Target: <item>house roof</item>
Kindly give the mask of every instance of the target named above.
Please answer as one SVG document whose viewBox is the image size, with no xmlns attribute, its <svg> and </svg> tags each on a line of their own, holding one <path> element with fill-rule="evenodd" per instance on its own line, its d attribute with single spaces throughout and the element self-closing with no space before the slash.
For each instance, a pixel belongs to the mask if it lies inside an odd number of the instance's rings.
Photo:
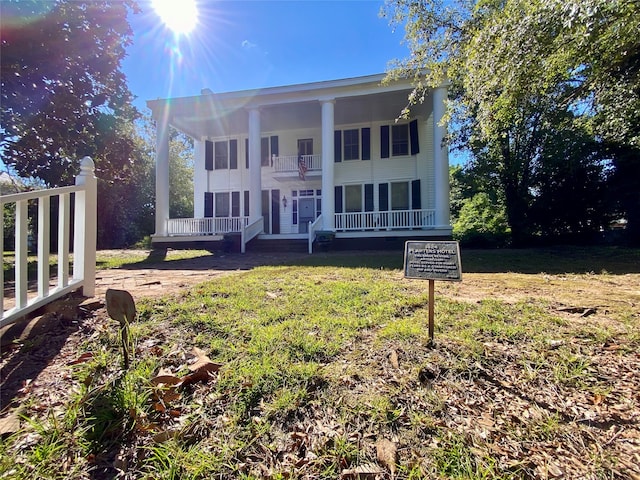
<svg viewBox="0 0 640 480">
<path fill-rule="evenodd" d="M 146 102 L 156 120 L 168 117 L 170 124 L 187 134 L 198 139 L 223 135 L 236 135 L 246 133 L 248 122 L 248 110 L 259 107 L 261 114 L 261 131 L 266 132 L 287 128 L 305 128 L 319 125 L 321 121 L 320 101 L 335 100 L 335 125 L 344 125 L 366 121 L 379 121 L 397 118 L 408 103 L 408 96 L 413 88 L 409 81 L 395 81 L 383 85 L 384 74 L 283 86 L 219 93 L 210 93 L 205 89 L 201 95 L 186 97 L 151 100 Z M 431 111 L 430 98 L 424 104 L 412 107 L 412 114 L 419 115 Z"/>
</svg>

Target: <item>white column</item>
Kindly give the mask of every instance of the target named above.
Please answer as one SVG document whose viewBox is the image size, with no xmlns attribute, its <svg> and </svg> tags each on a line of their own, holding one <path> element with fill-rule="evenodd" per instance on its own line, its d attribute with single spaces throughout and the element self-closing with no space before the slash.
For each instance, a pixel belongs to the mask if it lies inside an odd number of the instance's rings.
<svg viewBox="0 0 640 480">
<path fill-rule="evenodd" d="M 323 222 L 322 226 L 323 230 L 334 231 L 335 200 L 334 183 L 334 106 L 335 100 L 322 101 L 322 184 L 322 192 L 321 205 Z"/>
<path fill-rule="evenodd" d="M 447 87 L 439 87 L 433 91 L 433 112 L 434 160 L 435 188 L 435 219 L 436 227 L 446 228 L 450 228 L 450 201 L 449 178 L 448 146 L 443 142 L 446 136 L 447 128 L 446 124 L 440 125 L 445 114 L 447 91 Z"/>
<path fill-rule="evenodd" d="M 261 149 L 260 112 L 258 108 L 253 108 L 249 110 L 249 159 L 250 195 L 249 222 L 251 223 L 262 217 L 261 170 Z"/>
<path fill-rule="evenodd" d="M 165 113 L 163 111 L 157 120 L 156 129 L 156 187 L 155 191 L 156 195 L 155 224 L 155 235 L 160 236 L 167 236 L 167 221 L 169 218 L 169 123 Z"/>
</svg>

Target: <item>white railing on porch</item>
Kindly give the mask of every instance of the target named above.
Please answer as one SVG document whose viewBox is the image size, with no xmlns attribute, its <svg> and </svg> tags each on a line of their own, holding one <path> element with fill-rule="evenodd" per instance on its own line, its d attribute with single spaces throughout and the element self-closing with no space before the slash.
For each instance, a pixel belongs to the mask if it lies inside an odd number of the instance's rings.
<svg viewBox="0 0 640 480">
<path fill-rule="evenodd" d="M 273 157 L 274 163 L 274 170 L 277 172 L 299 172 L 300 165 L 299 164 L 300 161 L 304 162 L 306 168 L 306 172 L 321 171 L 322 167 L 322 156 L 318 154 L 314 155 L 304 155 L 300 156 L 296 155 L 280 156 Z"/>
<path fill-rule="evenodd" d="M 403 210 L 376 212 L 362 212 L 340 213 L 335 214 L 335 227 L 336 231 L 353 231 L 407 229 L 413 229 L 435 227 L 435 210 L 431 209 L 422 209 L 420 210 Z"/>
<path fill-rule="evenodd" d="M 247 225 L 241 232 L 241 253 L 246 253 L 246 244 L 259 234 L 264 231 L 264 217 L 260 217 L 255 221 Z"/>
<path fill-rule="evenodd" d="M 241 232 L 248 223 L 248 217 L 209 217 L 205 218 L 181 218 L 168 220 L 167 231 L 169 236 L 188 236 L 209 235 Z"/>
<path fill-rule="evenodd" d="M 80 173 L 76 178 L 76 186 L 57 188 L 0 196 L 0 206 L 3 212 L 3 228 L 4 226 L 4 205 L 15 203 L 15 240 L 14 293 L 13 298 L 5 298 L 4 269 L 0 270 L 0 327 L 10 324 L 27 314 L 80 287 L 84 296 L 92 297 L 95 291 L 96 249 L 97 181 L 94 175 L 94 164 L 91 158 L 85 157 L 81 160 Z M 28 208 L 30 202 L 37 201 L 37 294 L 30 299 L 28 279 L 29 221 Z M 50 255 L 51 197 L 58 197 L 57 268 L 57 275 L 55 279 L 51 277 L 49 259 Z M 72 279 L 69 278 L 70 243 L 71 239 L 71 204 L 72 194 L 74 198 L 73 233 L 73 260 Z M 0 235 L 0 260 L 4 266 L 4 254 L 3 235 Z M 6 305 L 11 307 L 5 310 Z M 51 288 L 52 281 L 55 286 Z"/>
</svg>

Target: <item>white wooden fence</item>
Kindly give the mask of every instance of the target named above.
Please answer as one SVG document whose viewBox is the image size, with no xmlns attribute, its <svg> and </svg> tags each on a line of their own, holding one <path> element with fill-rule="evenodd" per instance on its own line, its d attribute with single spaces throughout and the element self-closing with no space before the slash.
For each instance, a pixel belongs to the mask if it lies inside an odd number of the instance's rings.
<svg viewBox="0 0 640 480">
<path fill-rule="evenodd" d="M 97 207 L 97 181 L 94 175 L 94 163 L 90 157 L 84 157 L 81 161 L 80 172 L 76 179 L 75 186 L 57 188 L 0 196 L 0 207 L 3 213 L 3 232 L 5 223 L 4 214 L 4 204 L 15 204 L 15 277 L 13 298 L 6 298 L 5 294 L 7 290 L 4 279 L 4 269 L 0 269 L 0 327 L 7 325 L 38 308 L 72 291 L 82 288 L 83 296 L 92 297 L 95 291 Z M 30 201 L 37 201 L 37 293 L 34 287 L 30 292 L 28 275 L 29 223 L 28 206 Z M 50 253 L 51 201 L 52 197 L 58 197 L 57 268 L 57 275 L 52 277 L 49 262 Z M 4 236 L 0 234 L 0 262 L 4 267 Z M 73 265 L 71 279 L 69 275 L 70 242 L 73 241 Z M 73 194 L 74 199 L 73 238 L 71 238 L 71 200 Z"/>
</svg>

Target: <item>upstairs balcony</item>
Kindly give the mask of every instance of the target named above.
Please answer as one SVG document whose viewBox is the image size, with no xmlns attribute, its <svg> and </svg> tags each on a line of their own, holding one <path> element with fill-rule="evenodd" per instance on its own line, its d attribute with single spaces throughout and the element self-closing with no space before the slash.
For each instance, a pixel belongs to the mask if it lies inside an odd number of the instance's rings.
<svg viewBox="0 0 640 480">
<path fill-rule="evenodd" d="M 322 170 L 322 154 L 315 154 L 313 155 L 295 155 L 273 156 L 272 161 L 274 172 L 274 177 L 278 178 L 311 177 L 317 177 L 321 176 Z"/>
</svg>

